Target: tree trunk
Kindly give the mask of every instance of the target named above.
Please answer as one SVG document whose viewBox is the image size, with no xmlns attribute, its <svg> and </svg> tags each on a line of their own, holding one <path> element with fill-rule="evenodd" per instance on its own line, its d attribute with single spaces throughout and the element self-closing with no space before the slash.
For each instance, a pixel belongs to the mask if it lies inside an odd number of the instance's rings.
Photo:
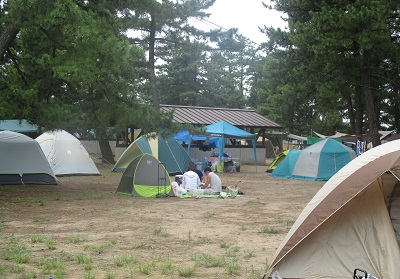
<svg viewBox="0 0 400 279">
<path fill-rule="evenodd" d="M 98 138 L 100 149 L 102 156 L 102 162 L 105 163 L 114 165 L 115 163 L 114 157 L 108 140 L 103 138 Z"/>
<path fill-rule="evenodd" d="M 0 61 L 2 60 L 7 49 L 9 47 L 16 37 L 19 31 L 19 29 L 13 26 L 7 26 L 0 38 L 0 49 L 1 53 L 0 57 Z"/>
<path fill-rule="evenodd" d="M 368 118 L 369 133 L 371 138 L 372 145 L 375 147 L 381 144 L 379 130 L 379 122 L 377 113 L 376 113 L 374 97 L 373 91 L 371 85 L 371 50 L 365 50 L 363 58 L 363 68 L 362 77 L 363 90 L 366 102 L 366 111 Z"/>
<path fill-rule="evenodd" d="M 150 34 L 149 39 L 149 57 L 150 79 L 150 83 L 152 95 L 153 105 L 153 106 L 157 111 L 159 108 L 159 98 L 157 90 L 156 80 L 155 69 L 155 43 L 156 25 L 155 18 L 154 14 L 151 14 Z"/>
<path fill-rule="evenodd" d="M 360 85 L 356 85 L 355 88 L 355 98 L 354 96 L 355 104 L 355 128 L 354 132 L 358 139 L 363 140 L 363 126 L 364 120 L 363 122 L 364 112 L 364 104 L 362 92 L 362 88 Z"/>
</svg>

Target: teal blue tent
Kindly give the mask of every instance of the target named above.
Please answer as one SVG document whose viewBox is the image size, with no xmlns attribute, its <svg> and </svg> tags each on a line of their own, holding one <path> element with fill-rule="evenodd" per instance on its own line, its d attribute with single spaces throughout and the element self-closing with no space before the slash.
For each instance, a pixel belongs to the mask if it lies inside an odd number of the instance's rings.
<svg viewBox="0 0 400 279">
<path fill-rule="evenodd" d="M 330 138 L 327 138 L 312 145 L 302 150 L 296 150 L 292 149 L 281 163 L 276 168 L 271 174 L 271 177 L 300 179 L 305 180 L 328 180 L 338 171 L 353 159 L 356 157 L 355 151 L 341 143 Z"/>
<path fill-rule="evenodd" d="M 272 169 L 271 177 L 287 178 L 291 178 L 293 171 L 295 165 L 300 154 L 301 150 L 294 149 L 290 149 L 283 159 L 276 167 L 273 171 Z"/>
</svg>

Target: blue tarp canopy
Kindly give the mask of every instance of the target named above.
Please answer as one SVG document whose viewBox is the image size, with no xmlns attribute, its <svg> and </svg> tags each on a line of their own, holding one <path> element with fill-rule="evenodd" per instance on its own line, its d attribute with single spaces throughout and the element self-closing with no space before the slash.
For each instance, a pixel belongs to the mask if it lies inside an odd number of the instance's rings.
<svg viewBox="0 0 400 279">
<path fill-rule="evenodd" d="M 188 143 L 188 152 L 190 155 L 190 144 L 191 140 L 206 140 L 207 137 L 209 137 L 211 142 L 215 140 L 214 138 L 218 139 L 217 146 L 219 150 L 219 159 L 221 163 L 224 152 L 225 142 L 226 139 L 251 139 L 253 145 L 255 162 L 257 162 L 256 155 L 256 135 L 252 134 L 233 125 L 225 121 L 221 120 L 221 121 L 211 124 L 205 127 L 206 133 L 205 135 L 201 136 L 190 135 L 188 131 L 184 130 L 179 131 L 174 137 L 177 141 L 183 141 Z"/>
</svg>

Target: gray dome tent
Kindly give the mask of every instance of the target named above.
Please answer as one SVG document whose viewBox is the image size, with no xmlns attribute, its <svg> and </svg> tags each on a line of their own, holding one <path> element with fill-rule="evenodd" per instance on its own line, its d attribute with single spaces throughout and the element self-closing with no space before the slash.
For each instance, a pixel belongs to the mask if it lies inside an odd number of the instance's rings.
<svg viewBox="0 0 400 279">
<path fill-rule="evenodd" d="M 124 172 L 118 187 L 117 192 L 121 192 L 131 194 L 134 196 L 151 197 L 155 197 L 160 195 L 167 196 L 174 196 L 173 192 L 170 177 L 165 167 L 153 155 L 144 153 L 138 156 L 130 163 Z"/>
<path fill-rule="evenodd" d="M 38 142 L 27 136 L 16 132 L 8 131 L 0 131 L 0 184 L 51 184 L 56 185 L 58 184 L 54 174 Z"/>
</svg>

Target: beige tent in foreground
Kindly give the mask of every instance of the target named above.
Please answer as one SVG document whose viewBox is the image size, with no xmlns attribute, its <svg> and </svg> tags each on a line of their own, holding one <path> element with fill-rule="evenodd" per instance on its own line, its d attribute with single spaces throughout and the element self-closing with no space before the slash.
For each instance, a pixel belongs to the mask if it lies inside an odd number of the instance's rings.
<svg viewBox="0 0 400 279">
<path fill-rule="evenodd" d="M 330 179 L 325 184 L 304 209 L 277 250 L 267 275 L 278 275 L 283 278 L 324 278 L 345 279 L 352 278 L 354 269 L 359 268 L 365 270 L 373 276 L 383 279 L 388 278 L 393 279 L 400 278 L 400 253 L 399 248 L 400 214 L 400 139 L 376 147 L 366 152 L 353 160 L 345 166 Z"/>
</svg>

